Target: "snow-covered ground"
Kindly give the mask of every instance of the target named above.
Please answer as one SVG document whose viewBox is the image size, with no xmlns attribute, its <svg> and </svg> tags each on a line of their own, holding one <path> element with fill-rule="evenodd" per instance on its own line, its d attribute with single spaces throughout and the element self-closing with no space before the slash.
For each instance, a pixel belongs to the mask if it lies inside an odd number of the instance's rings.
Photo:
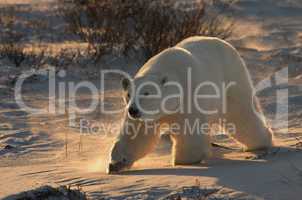
<svg viewBox="0 0 302 200">
<path fill-rule="evenodd" d="M 218 188 L 210 197 L 214 199 L 258 199 L 281 200 L 287 199 L 300 200 L 302 195 L 302 153 L 300 149 L 302 143 L 302 2 L 298 0 L 238 0 L 232 10 L 237 23 L 234 36 L 230 42 L 236 46 L 247 63 L 255 85 L 261 81 L 273 77 L 275 73 L 283 69 L 288 69 L 289 81 L 281 86 L 274 86 L 260 93 L 261 101 L 265 113 L 270 122 L 273 123 L 277 105 L 276 96 L 279 89 L 288 89 L 289 97 L 289 130 L 284 133 L 284 127 L 275 128 L 276 143 L 282 147 L 274 149 L 268 155 L 258 156 L 248 152 L 242 152 L 239 148 L 235 151 L 216 149 L 214 158 L 205 165 L 170 167 L 170 143 L 162 141 L 156 151 L 137 163 L 132 170 L 119 175 L 109 175 L 105 173 L 108 153 L 117 132 L 107 129 L 106 136 L 80 136 L 78 129 L 70 127 L 66 115 L 35 115 L 22 111 L 14 100 L 14 91 L 8 84 L 8 75 L 17 69 L 0 67 L 0 198 L 44 185 L 68 185 L 81 188 L 91 198 L 126 199 L 158 199 L 180 190 L 185 187 L 198 185 L 202 188 Z M 25 100 L 28 104 L 41 108 L 48 107 L 47 81 L 43 79 L 35 79 L 26 84 L 23 92 Z M 105 105 L 109 108 L 123 107 L 123 102 L 120 98 L 119 82 L 117 78 L 107 79 L 106 84 L 111 86 L 101 95 L 105 96 Z M 103 125 L 119 124 L 121 120 L 121 115 L 105 115 L 99 112 L 81 116 L 98 122 Z M 98 85 L 98 79 L 92 76 L 92 72 L 86 69 L 73 69 L 67 72 L 69 80 L 75 81 L 88 79 Z M 90 94 L 83 91 L 77 97 L 78 105 L 85 105 L 92 98 Z M 226 146 L 239 147 L 236 143 L 228 138 L 221 138 L 217 141 Z M 33 1 L 18 1 L 29 6 Z"/>
</svg>

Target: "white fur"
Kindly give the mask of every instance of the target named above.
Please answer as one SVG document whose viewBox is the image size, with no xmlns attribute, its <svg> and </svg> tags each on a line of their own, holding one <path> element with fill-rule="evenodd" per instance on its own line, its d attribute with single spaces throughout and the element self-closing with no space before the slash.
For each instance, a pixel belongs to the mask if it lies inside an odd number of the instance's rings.
<svg viewBox="0 0 302 200">
<path fill-rule="evenodd" d="M 220 39 L 207 37 L 192 37 L 183 41 L 174 47 L 166 50 L 149 60 L 140 70 L 135 77 L 135 82 L 140 83 L 151 79 L 156 82 L 156 80 L 160 81 L 162 77 L 167 76 L 170 81 L 175 81 L 181 84 L 185 89 L 188 85 L 186 78 L 189 66 L 192 71 L 192 88 L 196 88 L 202 82 L 209 81 L 221 87 L 222 83 L 228 84 L 232 82 L 237 84 L 233 87 L 229 87 L 226 98 L 227 100 L 227 114 L 217 114 L 209 116 L 201 115 L 199 111 L 193 106 L 192 112 L 178 113 L 166 116 L 163 112 L 153 116 L 154 121 L 158 123 L 175 123 L 183 124 L 185 119 L 192 124 L 198 119 L 205 123 L 215 123 L 219 118 L 223 118 L 230 122 L 235 124 L 237 132 L 233 135 L 235 139 L 242 143 L 249 150 L 268 148 L 272 145 L 272 132 L 267 126 L 264 120 L 259 117 L 253 110 L 253 86 L 248 72 L 244 62 L 236 50 L 231 45 Z M 203 134 L 183 135 L 184 127 L 182 127 L 178 134 L 172 134 L 173 142 L 173 164 L 191 164 L 200 162 L 211 155 L 210 136 Z M 146 136 L 143 131 L 138 132 L 139 137 L 133 140 L 129 140 L 128 136 L 121 136 L 118 142 L 123 144 L 121 145 L 116 144 L 114 148 L 123 150 L 112 152 L 112 160 L 116 161 L 117 152 L 125 155 L 132 163 L 150 152 L 155 146 L 160 130 L 154 129 L 150 132 L 156 136 Z M 215 100 L 206 100 L 202 99 L 197 103 L 207 110 L 212 110 L 216 108 L 220 111 L 222 110 L 221 99 Z M 180 103 L 172 101 L 170 105 L 173 107 Z M 191 91 L 184 90 L 185 96 L 189 96 Z M 160 102 L 152 102 L 150 106 L 158 105 Z M 174 92 L 167 89 L 164 94 Z M 184 104 L 190 104 L 185 97 Z M 256 100 L 257 111 L 261 113 Z M 136 121 L 137 125 L 142 122 Z M 143 116 L 143 117 L 150 118 L 150 116 Z M 125 121 L 129 120 L 127 116 Z"/>
</svg>

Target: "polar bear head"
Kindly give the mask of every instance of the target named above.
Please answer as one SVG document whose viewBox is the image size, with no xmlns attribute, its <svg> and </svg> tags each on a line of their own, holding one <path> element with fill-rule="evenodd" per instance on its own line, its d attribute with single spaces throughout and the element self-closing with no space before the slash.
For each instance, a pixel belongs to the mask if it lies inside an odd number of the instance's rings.
<svg viewBox="0 0 302 200">
<path fill-rule="evenodd" d="M 181 48 L 175 47 L 166 50 L 150 59 L 138 72 L 132 81 L 125 79 L 122 81 L 122 85 L 125 92 L 125 97 L 128 107 L 128 114 L 130 118 L 140 120 L 157 120 L 164 116 L 178 113 L 181 107 L 187 81 L 186 78 L 187 66 L 193 66 L 196 64 L 194 59 L 190 52 Z"/>
<path fill-rule="evenodd" d="M 177 112 L 180 102 L 180 98 L 176 98 L 179 90 L 175 85 L 178 83 L 170 81 L 170 76 L 163 74 L 149 74 L 146 75 L 135 77 L 131 84 L 129 80 L 124 79 L 122 84 L 125 92 L 124 95 L 127 106 L 128 117 L 132 119 L 145 121 L 148 120 L 158 120 L 163 116 Z"/>
</svg>

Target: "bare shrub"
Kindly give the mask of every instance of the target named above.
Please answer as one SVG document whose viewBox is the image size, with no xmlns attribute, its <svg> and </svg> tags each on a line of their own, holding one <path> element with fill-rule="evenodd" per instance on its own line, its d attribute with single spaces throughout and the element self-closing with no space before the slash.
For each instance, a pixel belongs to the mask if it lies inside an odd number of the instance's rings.
<svg viewBox="0 0 302 200">
<path fill-rule="evenodd" d="M 148 58 L 169 47 L 173 46 L 182 40 L 190 36 L 200 35 L 200 29 L 201 21 L 205 15 L 205 5 L 202 1 L 196 2 L 194 8 L 189 9 L 185 9 L 180 5 L 175 4 L 175 1 L 171 0 L 162 3 L 159 1 L 155 1 L 151 4 L 146 3 L 146 1 L 140 1 L 140 7 L 137 13 L 137 16 L 134 16 L 136 21 L 135 30 L 137 37 L 141 43 L 139 46 L 143 48 L 146 56 Z"/>
<path fill-rule="evenodd" d="M 15 8 L 13 7 L 5 7 L 7 8 L 2 8 L 0 15 L 0 27 L 2 31 L 0 33 L 0 57 L 3 58 L 7 58 L 18 68 L 25 59 L 24 46 L 24 45 L 20 44 L 22 43 L 22 39 L 24 35 L 21 33 L 16 31 L 15 22 L 17 21 L 15 13 L 16 13 Z"/>
<path fill-rule="evenodd" d="M 19 194 L 9 196 L 4 198 L 5 199 L 18 200 L 23 200 L 28 199 L 26 200 L 41 199 L 50 199 L 57 200 L 61 199 L 70 200 L 86 200 L 88 199 L 87 195 L 83 192 L 80 186 L 77 186 L 75 189 L 71 188 L 71 184 L 67 186 L 61 186 L 57 188 L 56 188 L 49 186 L 44 186 L 31 190 L 19 193 Z"/>
<path fill-rule="evenodd" d="M 59 67 L 60 68 L 64 68 L 71 65 L 76 64 L 80 64 L 78 63 L 77 63 L 80 59 L 82 55 L 80 49 L 76 49 L 76 51 L 71 51 L 71 50 L 66 48 L 62 48 L 56 53 L 52 53 L 48 60 L 48 63 L 53 66 Z"/>
<path fill-rule="evenodd" d="M 7 58 L 17 67 L 19 67 L 25 59 L 25 55 L 23 49 L 24 48 L 19 46 L 14 43 L 9 43 L 11 44 L 5 44 L 0 46 L 0 56 L 3 58 Z"/>
<path fill-rule="evenodd" d="M 169 47 L 175 46 L 179 42 L 186 38 L 193 36 L 208 36 L 217 37 L 225 40 L 231 36 L 234 23 L 223 16 L 222 14 L 228 7 L 224 7 L 220 12 L 206 13 L 207 5 L 203 0 L 197 0 L 180 3 L 174 0 L 168 0 L 163 3 L 159 3 L 162 1 L 155 1 L 149 5 L 145 1 L 141 1 L 141 7 L 137 17 L 136 33 L 138 34 L 137 38 L 141 37 L 142 43 L 139 45 L 145 49 L 146 58 L 148 58 L 156 54 Z"/>
<path fill-rule="evenodd" d="M 15 42 L 12 40 L 13 41 L 5 44 L 0 44 L 0 58 L 6 58 L 11 62 L 17 67 L 19 67 L 24 64 L 31 66 L 33 68 L 38 68 L 42 66 L 47 63 L 48 59 L 51 55 L 49 51 L 48 53 L 46 47 L 44 47 L 40 45 L 30 45 L 28 48 L 26 45 Z"/>
<path fill-rule="evenodd" d="M 220 14 L 206 15 L 206 5 L 203 0 L 188 1 L 191 3 L 178 3 L 181 1 L 173 0 L 158 1 L 156 0 L 104 0 L 100 1 L 88 0 L 75 0 L 62 3 L 62 13 L 68 24 L 68 30 L 78 36 L 83 40 L 88 43 L 88 50 L 95 59 L 99 59 L 103 55 L 107 53 L 127 54 L 132 50 L 142 49 L 147 59 L 161 51 L 176 44 L 187 37 L 201 35 L 218 37 L 224 39 L 228 38 L 232 32 L 232 23 L 227 22 L 225 18 Z"/>
<path fill-rule="evenodd" d="M 119 44 L 122 44 L 124 39 L 127 32 L 125 28 L 127 28 L 124 23 L 124 19 L 127 19 L 124 12 L 120 12 L 124 7 L 123 0 L 105 0 L 99 1 L 85 0 L 87 1 L 79 0 L 73 0 L 75 1 L 68 2 L 63 3 L 62 13 L 68 24 L 68 30 L 78 36 L 84 41 L 88 43 L 88 50 L 89 54 L 93 56 L 97 60 L 103 55 L 110 52 L 120 52 L 125 50 L 117 50 L 120 48 Z"/>
<path fill-rule="evenodd" d="M 50 53 L 47 49 L 47 48 L 42 45 L 40 44 L 42 43 L 39 43 L 35 45 L 30 45 L 25 51 L 25 61 L 26 63 L 34 68 L 38 68 L 42 66 L 47 63 L 47 59 Z"/>
<path fill-rule="evenodd" d="M 0 15 L 0 59 L 7 59 L 13 64 L 17 67 L 19 67 L 24 64 L 30 65 L 31 67 L 36 68 L 46 63 L 47 54 L 46 50 L 47 48 L 43 45 L 41 45 L 41 41 L 37 41 L 34 43 L 26 43 L 26 33 L 21 29 L 25 27 L 20 28 L 20 21 L 22 21 L 23 25 L 26 24 L 26 28 L 37 29 L 43 29 L 48 25 L 42 21 L 38 20 L 33 20 L 24 22 L 18 15 L 18 11 L 17 7 L 13 6 L 7 6 L 5 7 L 0 7 L 1 10 Z"/>
</svg>

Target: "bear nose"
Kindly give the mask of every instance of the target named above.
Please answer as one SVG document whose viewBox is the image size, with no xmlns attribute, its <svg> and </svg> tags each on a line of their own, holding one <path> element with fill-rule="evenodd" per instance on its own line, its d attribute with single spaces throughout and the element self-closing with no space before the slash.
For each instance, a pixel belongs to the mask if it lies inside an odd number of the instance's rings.
<svg viewBox="0 0 302 200">
<path fill-rule="evenodd" d="M 136 118 L 140 117 L 139 111 L 135 106 L 131 106 L 129 109 L 129 113 L 131 117 Z"/>
</svg>

